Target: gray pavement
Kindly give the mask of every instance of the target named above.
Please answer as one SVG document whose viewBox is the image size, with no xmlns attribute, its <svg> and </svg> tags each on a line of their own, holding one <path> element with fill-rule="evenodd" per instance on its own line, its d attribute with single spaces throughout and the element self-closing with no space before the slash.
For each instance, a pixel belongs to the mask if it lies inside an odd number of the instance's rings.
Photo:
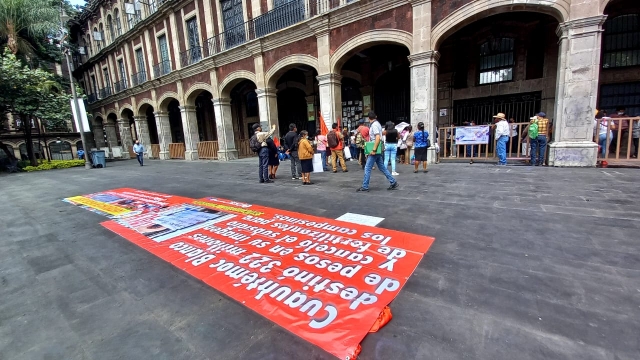
<svg viewBox="0 0 640 360">
<path fill-rule="evenodd" d="M 61 198 L 121 187 L 131 187 L 191 197 L 217 196 L 330 218 L 353 212 L 386 218 L 379 227 L 435 236 L 436 241 L 391 307 L 394 319 L 379 332 L 365 337 L 360 359 L 590 359 L 628 360 L 640 358 L 640 200 L 638 181 L 640 173 L 632 169 L 566 169 L 456 164 L 433 165 L 428 174 L 413 174 L 410 167 L 399 166 L 401 190 L 385 191 L 388 184 L 380 173 L 374 170 L 370 193 L 356 194 L 363 172 L 352 162 L 349 173 L 311 175 L 315 186 L 303 186 L 289 179 L 289 163 L 282 163 L 276 184 L 258 184 L 255 158 L 230 163 L 167 161 L 149 161 L 141 168 L 133 160 L 111 163 L 103 170 L 70 169 L 0 176 L 0 359 L 332 359 L 330 355 L 291 334 L 211 288 L 100 226 L 101 216 L 61 202 Z"/>
</svg>

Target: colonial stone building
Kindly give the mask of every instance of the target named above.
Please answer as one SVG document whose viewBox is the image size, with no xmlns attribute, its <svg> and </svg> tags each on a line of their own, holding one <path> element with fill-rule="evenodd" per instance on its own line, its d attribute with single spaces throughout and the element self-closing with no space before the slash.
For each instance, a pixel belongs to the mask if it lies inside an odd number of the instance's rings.
<svg viewBox="0 0 640 360">
<path fill-rule="evenodd" d="M 625 106 L 628 113 L 640 112 L 640 4 L 634 0 L 138 0 L 93 0 L 74 22 L 72 33 L 79 47 L 74 75 L 89 95 L 96 146 L 130 147 L 133 139 L 140 139 L 152 157 L 193 159 L 206 158 L 230 160 L 249 155 L 248 144 L 252 123 L 277 124 L 282 135 L 290 122 L 313 133 L 321 121 L 352 127 L 372 108 L 382 121 L 425 123 L 432 133 L 437 125 L 489 122 L 494 113 L 503 112 L 521 122 L 536 112 L 545 111 L 554 124 L 549 163 L 558 166 L 594 166 L 598 147 L 593 141 L 593 115 L 596 107 L 614 111 L 617 106 Z"/>
</svg>

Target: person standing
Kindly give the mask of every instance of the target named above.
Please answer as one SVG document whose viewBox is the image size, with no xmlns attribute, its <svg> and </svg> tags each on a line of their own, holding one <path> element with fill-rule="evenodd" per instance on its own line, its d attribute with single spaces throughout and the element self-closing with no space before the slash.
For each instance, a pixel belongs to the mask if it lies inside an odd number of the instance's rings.
<svg viewBox="0 0 640 360">
<path fill-rule="evenodd" d="M 317 148 L 317 153 L 321 154 L 322 161 L 323 171 L 329 171 L 327 167 L 327 156 L 326 152 L 327 148 L 327 140 L 326 136 L 321 134 L 321 130 L 318 128 L 316 131 L 316 135 L 315 140 Z"/>
<path fill-rule="evenodd" d="M 509 121 L 511 131 L 510 135 L 511 139 L 511 143 L 510 150 L 508 150 L 512 153 L 512 157 L 514 153 L 517 157 L 519 146 L 518 138 L 519 138 L 518 126 L 515 122 L 515 119 L 512 117 L 510 117 L 508 123 Z"/>
<path fill-rule="evenodd" d="M 594 125 L 598 127 L 598 142 L 602 158 L 605 158 L 607 150 L 609 144 L 607 142 L 611 142 L 613 137 L 613 130 L 615 130 L 615 124 L 608 118 L 603 116 L 603 112 L 599 112 L 596 116 L 595 123 Z"/>
<path fill-rule="evenodd" d="M 497 165 L 507 165 L 507 159 L 506 161 L 507 154 L 506 150 L 508 141 L 509 141 L 510 129 L 504 113 L 499 113 L 493 117 L 496 122 L 495 138 L 497 139 L 497 143 L 496 148 L 499 161 Z"/>
<path fill-rule="evenodd" d="M 369 127 L 364 123 L 364 119 L 359 119 L 359 126 L 357 130 L 356 137 L 356 145 L 358 149 L 358 157 L 359 163 L 361 166 L 364 171 L 366 160 L 366 156 L 364 147 L 364 143 L 369 139 Z"/>
<path fill-rule="evenodd" d="M 277 125 L 273 124 L 270 132 L 263 132 L 260 123 L 253 124 L 254 135 L 250 138 L 250 146 L 254 151 L 258 153 L 259 157 L 259 183 L 273 183 L 273 181 L 269 179 L 268 167 L 269 157 L 269 150 L 266 141 L 275 131 Z"/>
<path fill-rule="evenodd" d="M 369 138 L 370 142 L 373 142 L 373 146 L 371 151 L 368 155 L 365 166 L 363 182 L 361 187 L 356 190 L 359 192 L 368 192 L 371 173 L 373 166 L 377 164 L 378 169 L 382 172 L 390 183 L 388 190 L 394 190 L 398 188 L 399 184 L 384 165 L 383 154 L 376 152 L 382 144 L 381 142 L 382 134 L 382 127 L 378 121 L 376 114 L 371 110 L 368 115 L 369 123 L 370 121 Z"/>
<path fill-rule="evenodd" d="M 269 152 L 268 169 L 269 167 L 269 179 L 276 179 L 276 173 L 280 163 L 278 155 L 278 149 L 274 142 L 272 138 L 268 138 L 266 141 Z"/>
<path fill-rule="evenodd" d="M 528 133 L 530 139 L 531 149 L 531 155 L 530 157 L 532 166 L 543 166 L 545 162 L 545 153 L 547 144 L 547 140 L 549 128 L 549 120 L 545 118 L 546 114 L 543 112 L 539 112 L 536 116 L 531 118 L 537 125 L 537 136 L 534 138 L 529 130 Z M 532 126 L 530 123 L 529 128 Z"/>
<path fill-rule="evenodd" d="M 423 165 L 423 172 L 426 173 L 428 172 L 427 167 L 428 156 L 429 140 L 429 135 L 428 131 L 425 131 L 423 122 L 419 122 L 417 125 L 418 130 L 413 133 L 414 149 L 414 173 L 418 173 L 419 164 L 422 163 Z"/>
<path fill-rule="evenodd" d="M 313 172 L 313 156 L 314 152 L 312 146 L 308 140 L 308 133 L 306 130 L 302 130 L 300 134 L 300 140 L 298 146 L 298 153 L 301 164 L 301 168 L 302 174 L 303 185 L 310 185 L 314 184 L 310 181 L 310 173 Z"/>
<path fill-rule="evenodd" d="M 286 153 L 290 156 L 292 180 L 296 180 L 302 178 L 301 171 L 301 166 L 298 154 L 298 149 L 299 137 L 298 137 L 296 125 L 292 123 L 289 126 L 289 132 L 285 136 L 285 149 Z"/>
<path fill-rule="evenodd" d="M 327 135 L 327 139 L 331 152 L 332 169 L 333 173 L 337 173 L 337 167 L 336 160 L 340 159 L 340 164 L 343 172 L 348 172 L 345 161 L 343 152 L 344 144 L 343 137 L 337 123 L 332 123 L 332 131 Z"/>
<path fill-rule="evenodd" d="M 388 121 L 385 126 L 386 127 L 382 134 L 385 135 L 384 162 L 385 166 L 386 167 L 390 160 L 391 162 L 392 175 L 395 176 L 399 175 L 396 171 L 396 164 L 398 137 L 398 132 L 395 128 L 395 123 Z"/>
<path fill-rule="evenodd" d="M 136 155 L 138 161 L 141 167 L 142 165 L 143 167 L 143 160 L 144 148 L 142 144 L 141 145 L 139 140 L 136 140 L 135 144 L 133 146 L 133 150 Z"/>
</svg>

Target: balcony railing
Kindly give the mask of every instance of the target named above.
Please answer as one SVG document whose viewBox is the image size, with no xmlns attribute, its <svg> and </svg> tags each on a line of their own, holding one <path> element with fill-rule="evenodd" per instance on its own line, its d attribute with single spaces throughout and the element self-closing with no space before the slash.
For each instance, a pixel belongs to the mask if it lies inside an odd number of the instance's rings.
<svg viewBox="0 0 640 360">
<path fill-rule="evenodd" d="M 107 86 L 106 87 L 99 89 L 99 98 L 102 99 L 107 98 L 105 97 L 111 96 L 112 92 L 111 91 L 111 87 Z"/>
<path fill-rule="evenodd" d="M 127 89 L 128 87 L 128 85 L 126 79 L 123 79 L 119 81 L 114 83 L 114 89 L 116 93 L 120 92 Z"/>
<path fill-rule="evenodd" d="M 256 37 L 261 37 L 300 22 L 305 19 L 305 5 L 303 0 L 296 0 L 277 7 L 268 12 L 253 19 Z"/>
<path fill-rule="evenodd" d="M 202 47 L 194 47 L 181 53 L 180 54 L 180 63 L 182 67 L 185 67 L 196 63 L 203 59 L 203 52 Z"/>
<path fill-rule="evenodd" d="M 135 86 L 139 85 L 147 81 L 146 71 L 142 71 L 132 75 L 132 85 Z"/>
<path fill-rule="evenodd" d="M 89 104 L 93 103 L 97 101 L 97 98 L 95 94 L 88 94 L 87 96 L 87 100 Z"/>
<path fill-rule="evenodd" d="M 221 33 L 205 41 L 203 51 L 204 57 L 208 57 L 235 47 L 247 42 L 267 35 L 310 18 L 330 11 L 340 5 L 340 0 L 311 0 L 309 4 L 309 8 L 305 10 L 304 0 L 296 0 L 277 7 L 241 25 L 228 29 Z M 347 0 L 348 3 L 355 0 Z"/>
<path fill-rule="evenodd" d="M 166 60 L 161 62 L 154 65 L 153 66 L 154 78 L 157 78 L 166 75 L 170 73 L 172 69 L 171 66 L 171 62 L 168 60 Z"/>
</svg>

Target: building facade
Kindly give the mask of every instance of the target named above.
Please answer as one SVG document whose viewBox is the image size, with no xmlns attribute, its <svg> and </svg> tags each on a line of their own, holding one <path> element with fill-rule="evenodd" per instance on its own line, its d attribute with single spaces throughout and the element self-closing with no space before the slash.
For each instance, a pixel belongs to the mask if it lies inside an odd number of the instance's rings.
<svg viewBox="0 0 640 360">
<path fill-rule="evenodd" d="M 634 0 L 166 0 L 93 0 L 75 21 L 71 31 L 80 51 L 76 54 L 74 75 L 89 96 L 96 147 L 130 147 L 134 139 L 141 139 L 151 157 L 230 160 L 249 155 L 248 142 L 253 124 L 276 125 L 281 136 L 291 122 L 313 134 L 321 121 L 351 128 L 370 110 L 376 111 L 381 121 L 424 123 L 432 134 L 438 125 L 489 122 L 493 113 L 502 112 L 523 122 L 536 112 L 545 111 L 554 125 L 548 164 L 558 166 L 594 166 L 598 147 L 593 141 L 593 116 L 596 108 L 611 110 L 624 105 L 629 113 L 640 112 L 640 4 Z"/>
</svg>

